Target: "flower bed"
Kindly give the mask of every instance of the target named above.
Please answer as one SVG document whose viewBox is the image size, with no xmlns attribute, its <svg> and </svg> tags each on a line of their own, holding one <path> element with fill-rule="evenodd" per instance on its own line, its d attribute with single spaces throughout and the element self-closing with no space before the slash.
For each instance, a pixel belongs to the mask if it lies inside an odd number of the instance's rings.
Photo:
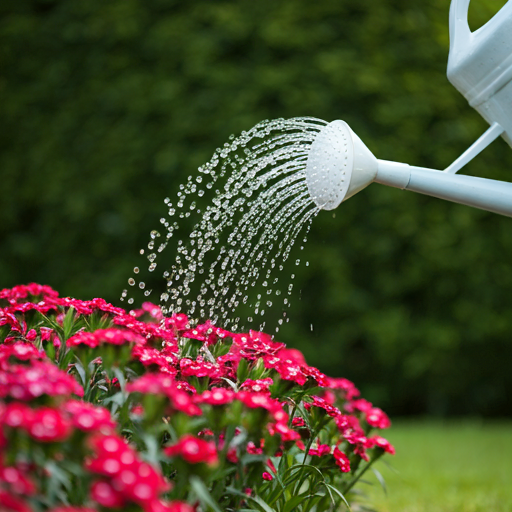
<svg viewBox="0 0 512 512">
<path fill-rule="evenodd" d="M 347 379 L 329 377 L 307 364 L 299 350 L 290 349 L 261 332 L 232 333 L 208 322 L 193 326 L 183 313 L 164 318 L 159 307 L 148 303 L 129 313 L 100 299 L 85 301 L 61 297 L 48 286 L 32 284 L 0 291 L 0 511 L 65 511 L 142 510 L 146 512 L 172 512 L 250 510 L 291 512 L 335 510 L 355 497 L 354 486 L 363 474 L 384 452 L 395 453 L 392 445 L 377 433 L 391 424 L 385 413 L 360 397 L 357 388 Z"/>
</svg>

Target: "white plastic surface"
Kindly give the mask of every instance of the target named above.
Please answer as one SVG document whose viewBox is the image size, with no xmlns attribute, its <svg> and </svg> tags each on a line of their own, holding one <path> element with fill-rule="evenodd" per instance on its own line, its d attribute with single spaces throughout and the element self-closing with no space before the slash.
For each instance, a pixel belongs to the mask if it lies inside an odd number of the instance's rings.
<svg viewBox="0 0 512 512">
<path fill-rule="evenodd" d="M 470 0 L 452 0 L 450 10 L 450 47 L 447 74 L 449 80 L 466 98 L 471 105 L 492 125 L 496 123 L 503 127 L 502 137 L 512 146 L 512 0 L 508 1 L 496 15 L 483 26 L 474 32 L 470 31 L 467 17 Z"/>
<path fill-rule="evenodd" d="M 310 149 L 306 167 L 306 181 L 311 198 L 319 208 L 326 210 L 335 209 L 343 200 L 347 199 L 369 184 L 374 180 L 377 170 L 377 160 L 360 139 L 344 121 L 336 120 L 325 126 L 317 136 Z"/>
</svg>

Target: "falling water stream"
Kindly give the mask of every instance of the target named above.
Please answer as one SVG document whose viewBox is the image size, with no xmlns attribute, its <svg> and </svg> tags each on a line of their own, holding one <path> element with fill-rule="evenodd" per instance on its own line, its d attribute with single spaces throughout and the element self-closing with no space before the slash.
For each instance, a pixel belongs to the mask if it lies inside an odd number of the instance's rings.
<svg viewBox="0 0 512 512">
<path fill-rule="evenodd" d="M 148 269 L 152 273 L 159 265 L 165 268 L 166 291 L 161 294 L 160 301 L 164 314 L 184 312 L 192 318 L 209 319 L 217 325 L 235 330 L 249 326 L 263 331 L 265 310 L 281 307 L 283 312 L 276 329 L 289 319 L 287 313 L 293 288 L 294 272 L 286 279 L 283 272 L 295 241 L 300 237 L 302 250 L 313 219 L 320 210 L 311 199 L 306 185 L 305 168 L 310 145 L 327 122 L 312 118 L 295 118 L 260 122 L 250 130 L 230 139 L 222 148 L 218 148 L 209 162 L 199 168 L 199 172 L 180 185 L 176 200 L 165 199 L 169 217 L 159 219 L 164 229 L 151 231 L 147 249 L 140 249 L 149 262 Z M 151 293 L 139 276 L 140 268 L 134 267 L 134 275 L 128 279 L 129 288 L 123 291 L 121 299 L 134 304 L 133 291 L 139 287 L 147 298 Z M 170 263 L 161 263 L 161 254 L 172 241 L 175 247 Z"/>
</svg>

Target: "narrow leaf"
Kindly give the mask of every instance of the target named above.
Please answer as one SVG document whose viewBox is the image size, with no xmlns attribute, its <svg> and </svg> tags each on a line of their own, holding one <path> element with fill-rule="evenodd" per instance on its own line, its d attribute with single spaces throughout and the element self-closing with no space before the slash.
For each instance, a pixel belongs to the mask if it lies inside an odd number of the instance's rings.
<svg viewBox="0 0 512 512">
<path fill-rule="evenodd" d="M 214 501 L 209 492 L 207 488 L 201 479 L 193 475 L 190 479 L 190 483 L 192 488 L 196 494 L 198 498 L 202 503 L 207 505 L 211 508 L 216 512 L 222 512 L 218 504 Z"/>
</svg>

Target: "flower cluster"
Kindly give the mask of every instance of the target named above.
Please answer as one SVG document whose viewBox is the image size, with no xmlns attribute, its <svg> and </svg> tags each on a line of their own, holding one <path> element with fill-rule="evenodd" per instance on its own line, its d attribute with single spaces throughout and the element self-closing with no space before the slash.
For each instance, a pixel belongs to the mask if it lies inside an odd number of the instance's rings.
<svg viewBox="0 0 512 512">
<path fill-rule="evenodd" d="M 166 318 L 157 305 L 146 303 L 138 310 L 127 312 L 100 299 L 85 301 L 62 297 L 48 286 L 32 284 L 0 290 L 0 509 L 10 512 L 102 512 L 124 508 L 146 512 L 191 512 L 210 508 L 228 510 L 259 508 L 280 510 L 289 496 L 296 496 L 295 510 L 336 508 L 344 499 L 353 499 L 352 488 L 366 471 L 385 453 L 394 453 L 394 448 L 379 432 L 391 425 L 387 414 L 362 397 L 353 383 L 341 377 L 331 378 L 307 364 L 302 354 L 262 332 L 233 333 L 207 322 L 198 324 L 180 313 Z"/>
</svg>

